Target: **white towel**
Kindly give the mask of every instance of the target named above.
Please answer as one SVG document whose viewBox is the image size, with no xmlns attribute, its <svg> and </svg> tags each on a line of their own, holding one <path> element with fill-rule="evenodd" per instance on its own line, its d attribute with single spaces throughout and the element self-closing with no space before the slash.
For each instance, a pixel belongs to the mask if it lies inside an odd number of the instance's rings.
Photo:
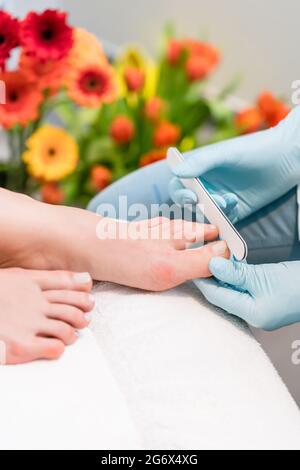
<svg viewBox="0 0 300 470">
<path fill-rule="evenodd" d="M 133 449 L 140 448 L 140 442 L 132 421 L 125 401 L 91 332 L 87 329 L 76 344 L 69 348 L 60 360 L 52 362 L 41 361 L 19 366 L 0 366 L 0 449 L 55 449 Z"/>
<path fill-rule="evenodd" d="M 136 424 L 141 434 L 143 447 L 154 449 L 278 449 L 300 448 L 300 413 L 295 403 L 269 360 L 246 326 L 232 317 L 227 316 L 206 303 L 201 297 L 199 291 L 188 286 L 157 294 L 147 293 L 103 283 L 96 288 L 97 312 L 92 323 L 92 328 L 106 355 L 123 392 L 126 397 Z"/>
</svg>

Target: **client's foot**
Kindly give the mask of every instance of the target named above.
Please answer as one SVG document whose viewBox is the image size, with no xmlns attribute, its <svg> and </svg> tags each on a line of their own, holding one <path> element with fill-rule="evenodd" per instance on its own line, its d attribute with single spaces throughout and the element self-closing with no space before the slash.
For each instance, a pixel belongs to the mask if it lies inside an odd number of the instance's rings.
<svg viewBox="0 0 300 470">
<path fill-rule="evenodd" d="M 214 256 L 230 256 L 225 242 L 212 243 L 194 250 L 185 249 L 191 242 L 214 241 L 218 234 L 216 227 L 179 220 L 170 221 L 162 218 L 128 224 L 124 222 L 117 223 L 110 219 L 104 219 L 90 212 L 74 208 L 43 204 L 22 195 L 0 190 L 0 211 L 2 219 L 0 246 L 0 267 L 19 266 L 30 269 L 59 269 L 75 271 L 88 271 L 95 280 L 104 280 L 139 288 L 158 291 L 168 289 L 194 278 L 211 276 L 208 267 L 210 259 Z M 103 237 L 102 220 L 115 225 L 121 225 L 127 232 L 121 236 L 113 234 Z M 142 236 L 136 236 L 136 232 L 141 232 Z"/>
<path fill-rule="evenodd" d="M 0 269 L 0 363 L 11 364 L 23 363 L 40 359 L 55 359 L 61 356 L 66 346 L 72 344 L 77 338 L 76 330 L 85 328 L 88 324 L 86 313 L 90 312 L 95 304 L 90 292 L 92 285 L 90 276 L 86 273 L 79 274 L 59 271 L 34 271 L 19 269 Z"/>
</svg>

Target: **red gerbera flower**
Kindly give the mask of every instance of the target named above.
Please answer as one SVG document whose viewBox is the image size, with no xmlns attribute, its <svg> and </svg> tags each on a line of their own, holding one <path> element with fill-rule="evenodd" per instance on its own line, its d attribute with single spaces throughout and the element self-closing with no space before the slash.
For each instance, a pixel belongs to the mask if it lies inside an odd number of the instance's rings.
<svg viewBox="0 0 300 470">
<path fill-rule="evenodd" d="M 19 23 L 17 19 L 15 19 L 7 13 L 1 10 L 0 13 L 0 68 L 3 68 L 6 60 L 9 58 L 11 50 L 19 45 Z"/>
<path fill-rule="evenodd" d="M 39 107 L 43 99 L 43 95 L 37 86 L 35 82 L 29 82 L 24 74 L 19 71 L 0 73 L 0 80 L 4 82 L 6 91 L 6 103 L 1 105 L 0 106 L 0 125 L 8 129 L 12 128 L 14 125 L 18 124 L 24 127 L 31 121 L 36 119 L 38 117 Z"/>
<path fill-rule="evenodd" d="M 47 10 L 40 14 L 34 12 L 30 12 L 21 24 L 21 29 L 20 33 L 21 37 L 21 41 L 26 53 L 32 55 L 41 60 L 58 60 L 67 56 L 73 44 L 73 29 L 66 23 L 67 13 L 55 10 Z"/>
<path fill-rule="evenodd" d="M 96 108 L 103 102 L 108 103 L 112 102 L 116 97 L 117 90 L 115 81 L 114 70 L 110 65 L 103 64 L 99 65 L 83 64 L 82 66 L 70 70 L 70 72 L 66 78 L 66 85 L 68 93 L 72 100 L 81 106 Z"/>
</svg>

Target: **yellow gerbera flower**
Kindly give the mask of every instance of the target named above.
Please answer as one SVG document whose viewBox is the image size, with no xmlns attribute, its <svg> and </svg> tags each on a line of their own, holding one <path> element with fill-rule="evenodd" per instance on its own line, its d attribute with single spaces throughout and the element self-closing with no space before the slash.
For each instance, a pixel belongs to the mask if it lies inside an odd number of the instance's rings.
<svg viewBox="0 0 300 470">
<path fill-rule="evenodd" d="M 37 130 L 27 141 L 27 151 L 24 152 L 23 159 L 27 166 L 29 174 L 36 179 L 42 180 L 45 182 L 50 182 L 59 181 L 73 172 L 77 165 L 79 157 L 79 150 L 76 141 L 63 129 L 48 125 L 45 125 Z"/>
</svg>

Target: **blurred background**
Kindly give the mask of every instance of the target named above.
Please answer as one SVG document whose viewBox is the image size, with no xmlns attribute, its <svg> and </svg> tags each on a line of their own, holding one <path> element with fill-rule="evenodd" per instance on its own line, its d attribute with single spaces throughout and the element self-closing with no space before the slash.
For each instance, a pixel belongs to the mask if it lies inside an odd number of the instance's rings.
<svg viewBox="0 0 300 470">
<path fill-rule="evenodd" d="M 138 0 L 102 0 L 98 3 L 94 0 L 66 0 L 58 1 L 29 0 L 25 2 L 18 0 L 0 0 L 0 5 L 21 16 L 33 8 L 41 10 L 48 6 L 53 7 L 61 6 L 69 11 L 72 24 L 85 28 L 110 44 L 117 45 L 130 42 L 142 44 L 149 52 L 155 52 L 162 29 L 167 22 L 172 22 L 179 34 L 202 37 L 212 41 L 222 51 L 223 61 L 219 69 L 212 79 L 214 86 L 219 87 L 240 72 L 242 80 L 238 93 L 240 98 L 252 101 L 259 91 L 267 88 L 289 100 L 291 96 L 291 85 L 293 81 L 300 78 L 300 61 L 297 49 L 300 37 L 299 19 L 300 15 L 300 3 L 296 0 L 288 0 L 281 2 L 254 0 L 228 0 L 224 2 L 217 0 L 161 0 L 144 1 Z M 266 350 L 292 394 L 300 406 L 300 367 L 291 364 L 292 342 L 300 338 L 300 326 L 294 326 L 272 333 L 255 331 L 256 336 Z"/>
</svg>

